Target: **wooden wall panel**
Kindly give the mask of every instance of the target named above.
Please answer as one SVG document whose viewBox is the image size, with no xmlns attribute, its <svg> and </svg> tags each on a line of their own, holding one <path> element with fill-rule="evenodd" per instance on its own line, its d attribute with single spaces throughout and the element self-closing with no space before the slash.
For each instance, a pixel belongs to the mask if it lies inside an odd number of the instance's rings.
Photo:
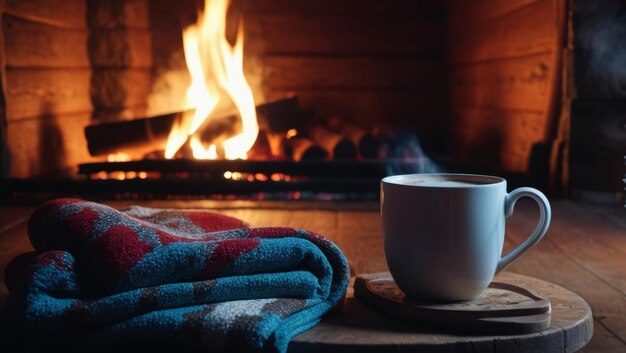
<svg viewBox="0 0 626 353">
<path fill-rule="evenodd" d="M 382 55 L 386 56 L 397 55 L 405 56 L 410 55 L 434 56 L 441 57 L 444 52 L 445 42 L 445 33 L 441 32 L 441 19 L 434 19 L 417 21 L 413 18 L 391 17 L 307 16 L 301 15 L 251 14 L 245 17 L 245 26 L 253 28 L 261 33 L 257 35 L 270 39 L 263 42 L 265 54 L 309 54 L 314 55 L 327 54 L 331 55 L 352 54 Z"/>
<path fill-rule="evenodd" d="M 9 153 L 6 128 L 7 123 L 6 118 L 6 109 L 5 88 L 6 78 L 4 66 L 0 67 L 0 79 L 2 84 L 0 86 L 0 177 L 5 177 L 9 175 L 9 167 L 8 159 Z M 4 50 L 0 50 L 0 63 L 4 63 L 6 60 Z M 4 48 L 4 35 L 0 35 L 0 48 Z M 0 22 L 2 22 L 3 16 L 0 16 Z M 2 23 L 0 23 L 0 28 L 2 28 Z"/>
<path fill-rule="evenodd" d="M 4 2 L 2 31 L 6 61 L 5 71 L 6 123 L 9 175 L 16 177 L 30 177 L 44 174 L 55 173 L 81 162 L 90 161 L 84 138 L 83 128 L 90 120 L 92 109 L 89 94 L 91 74 L 87 49 L 88 30 L 85 16 L 86 0 L 46 0 L 18 1 L 8 0 Z"/>
<path fill-rule="evenodd" d="M 543 126 L 540 113 L 523 111 L 513 111 L 502 109 L 483 107 L 471 107 L 455 106 L 451 108 L 452 116 L 463 116 L 467 118 L 456 122 L 452 127 L 453 141 L 466 141 L 464 147 L 458 150 L 457 155 L 461 160 L 472 161 L 485 164 L 499 165 L 506 170 L 519 171 L 528 169 L 528 161 L 536 136 L 541 133 Z M 501 121 L 507 119 L 506 124 Z"/>
<path fill-rule="evenodd" d="M 490 19 L 501 17 L 509 13 L 514 12 L 523 7 L 531 5 L 539 0 L 518 0 L 512 1 L 490 0 L 483 0 L 479 1 L 471 0 L 454 0 L 454 10 L 451 14 L 450 21 L 459 21 L 462 23 L 466 22 L 461 18 L 470 18 L 475 22 L 483 22 Z"/>
<path fill-rule="evenodd" d="M 91 121 L 91 113 L 75 114 L 53 115 L 41 118 L 10 122 L 7 127 L 7 137 L 10 155 L 9 164 L 11 176 L 16 177 L 29 177 L 50 174 L 58 174 L 60 170 L 68 169 L 74 174 L 77 163 L 93 160 L 89 156 L 83 131 L 84 127 Z"/>
<path fill-rule="evenodd" d="M 89 95 L 91 73 L 90 69 L 63 69 L 59 70 L 47 69 L 18 69 L 8 68 L 6 72 L 6 82 L 7 120 L 12 121 L 46 116 L 51 114 L 58 115 L 81 112 L 90 112 L 92 107 Z"/>
<path fill-rule="evenodd" d="M 266 56 L 262 59 L 264 74 L 264 83 L 266 87 L 298 90 L 303 89 L 352 89 L 356 90 L 371 89 L 430 88 L 438 88 L 444 85 L 442 78 L 444 67 L 443 63 L 405 58 L 398 58 L 344 57 L 283 56 Z"/>
<path fill-rule="evenodd" d="M 147 30 L 141 29 L 115 28 L 113 29 L 96 29 L 91 31 L 88 46 L 92 66 L 100 68 L 139 68 L 148 69 L 152 67 L 151 43 L 151 33 Z"/>
<path fill-rule="evenodd" d="M 533 145 L 550 144 L 557 115 L 556 102 L 560 99 L 556 94 L 560 85 L 562 38 L 565 25 L 564 2 L 553 0 L 518 0 L 505 2 L 492 0 L 469 1 L 465 0 L 454 0 L 451 5 L 448 50 L 451 74 L 450 81 L 451 128 L 455 137 L 455 152 L 464 162 L 480 161 L 492 164 L 495 171 L 527 173 Z"/>
<path fill-rule="evenodd" d="M 87 5 L 87 0 L 30 0 L 26 1 L 22 0 L 5 0 L 3 11 L 9 14 L 38 23 L 42 23 L 61 28 L 87 29 L 85 16 Z"/>
<path fill-rule="evenodd" d="M 96 69 L 92 71 L 91 88 L 91 94 L 92 102 L 96 110 L 105 110 L 144 107 L 146 106 L 146 100 L 151 88 L 151 73 L 149 69 Z"/>
<path fill-rule="evenodd" d="M 152 60 L 148 0 L 111 1 L 107 0 L 42 0 L 22 1 L 6 0 L 2 9 L 2 25 L 6 64 L 5 79 L 6 112 L 10 175 L 24 177 L 57 172 L 63 169 L 89 160 L 83 129 L 90 121 L 144 117 L 151 86 Z"/>
<path fill-rule="evenodd" d="M 450 58 L 453 63 L 462 62 L 470 62 L 519 56 L 547 52 L 554 52 L 557 38 L 561 27 L 564 22 L 563 13 L 557 9 L 561 1 L 555 0 L 540 0 L 531 3 L 526 6 L 519 6 L 513 11 L 495 17 L 482 20 L 467 16 L 461 12 L 457 15 L 450 15 L 457 21 L 451 21 L 450 38 L 449 46 L 450 50 Z M 455 7 L 456 2 L 453 0 L 452 11 L 463 11 Z M 488 0 L 477 0 L 477 4 Z M 525 0 L 517 0 L 510 3 L 520 2 Z"/>
<path fill-rule="evenodd" d="M 188 25 L 196 21 L 197 4 L 195 0 L 181 0 L 177 1 L 157 0 L 151 0 L 149 8 L 149 23 L 151 30 L 151 53 L 153 65 L 152 89 L 147 103 L 148 107 L 147 114 L 153 116 L 184 110 L 186 90 L 191 81 L 187 70 L 183 51 L 182 34 L 182 29 Z M 246 35 L 244 47 L 244 60 L 247 60 L 250 40 Z M 248 25 L 244 24 L 247 32 Z"/>
<path fill-rule="evenodd" d="M 149 19 L 148 0 L 117 1 L 95 0 L 89 0 L 86 15 L 90 30 L 88 44 L 90 61 L 93 71 L 90 89 L 91 100 L 94 106 L 94 120 L 100 122 L 135 118 L 132 113 L 138 111 L 145 111 L 150 93 L 152 82 L 151 70 L 152 66 L 152 44 L 149 26 Z"/>
<path fill-rule="evenodd" d="M 5 14 L 3 18 L 3 24 L 2 28 L 5 38 L 6 56 L 6 65 L 10 67 L 67 68 L 89 68 L 89 63 L 86 44 L 88 32 L 84 29 L 61 28 L 27 20 Z"/>
<path fill-rule="evenodd" d="M 316 0 L 301 0 L 297 1 L 287 0 L 246 0 L 244 1 L 235 1 L 234 5 L 245 12 L 250 13 L 277 14 L 290 14 L 314 16 L 322 16 L 326 15 L 341 16 L 373 16 L 377 17 L 384 16 L 391 16 L 396 17 L 401 16 L 413 18 L 413 19 L 444 18 L 446 13 L 445 7 L 442 6 L 444 2 L 439 0 L 394 0 L 392 4 L 386 1 L 374 0 L 344 0 L 340 1 Z"/>
<path fill-rule="evenodd" d="M 143 0 L 124 0 L 123 3 L 124 7 L 124 11 L 125 23 L 126 27 L 130 29 L 143 29 L 145 30 L 150 28 L 149 13 L 149 8 L 150 4 L 149 1 Z"/>
<path fill-rule="evenodd" d="M 507 109 L 520 111 L 545 112 L 551 101 L 552 88 L 551 81 L 555 69 L 552 63 L 553 58 L 551 53 L 537 54 L 518 58 L 456 65 L 451 68 L 451 98 L 455 105 Z"/>
</svg>

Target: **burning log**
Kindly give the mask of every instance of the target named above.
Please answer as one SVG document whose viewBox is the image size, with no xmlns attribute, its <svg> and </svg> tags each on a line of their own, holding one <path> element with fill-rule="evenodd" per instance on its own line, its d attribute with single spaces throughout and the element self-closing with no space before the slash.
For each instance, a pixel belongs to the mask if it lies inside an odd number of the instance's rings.
<svg viewBox="0 0 626 353">
<path fill-rule="evenodd" d="M 310 119 L 307 111 L 303 111 L 298 108 L 298 98 L 296 96 L 262 104 L 256 107 L 257 116 L 260 126 L 269 131 L 276 132 L 284 132 L 293 128 L 299 129 Z"/>
<path fill-rule="evenodd" d="M 328 158 L 328 155 L 325 150 L 318 146 L 314 145 L 304 151 L 303 156 L 302 154 L 301 160 L 306 161 L 318 161 L 323 160 Z"/>
<path fill-rule="evenodd" d="M 265 133 L 269 147 L 272 159 L 282 158 L 286 158 L 284 148 L 287 137 L 285 133 L 278 132 L 274 132 L 267 130 L 260 130 Z"/>
<path fill-rule="evenodd" d="M 268 160 L 272 159 L 272 152 L 269 140 L 267 135 L 262 129 L 258 135 L 256 140 L 254 144 L 248 153 L 248 158 L 255 160 Z"/>
<path fill-rule="evenodd" d="M 351 123 L 339 115 L 332 115 L 328 118 L 327 125 L 328 127 L 340 133 L 344 137 L 353 142 L 356 147 L 357 145 L 360 156 L 365 159 L 374 159 L 379 157 L 379 149 L 382 141 L 364 128 Z"/>
<path fill-rule="evenodd" d="M 335 114 L 330 116 L 329 117 L 326 123 L 327 127 L 339 133 L 344 137 L 350 139 L 356 146 L 360 140 L 366 133 L 366 129 L 348 122 L 345 118 L 339 115 Z"/>
<path fill-rule="evenodd" d="M 317 145 L 311 140 L 307 138 L 298 136 L 284 140 L 283 146 L 284 152 L 286 156 L 296 161 L 307 160 L 323 160 L 328 158 L 328 152 L 323 148 Z"/>
<path fill-rule="evenodd" d="M 182 113 L 173 113 L 155 117 L 86 126 L 85 130 L 85 134 L 88 144 L 89 153 L 93 156 L 99 156 L 121 152 L 138 154 L 140 153 L 145 154 L 154 150 L 162 148 L 167 140 L 170 131 L 173 125 L 174 121 L 182 116 Z"/>
<path fill-rule="evenodd" d="M 383 145 L 382 140 L 378 137 L 370 133 L 366 133 L 359 141 L 358 146 L 361 157 L 365 159 L 371 159 L 384 158 L 381 152 L 381 148 Z"/>
<path fill-rule="evenodd" d="M 356 145 L 353 142 L 339 134 L 320 125 L 316 125 L 309 129 L 308 134 L 312 141 L 324 149 L 328 154 L 333 156 L 334 159 L 356 159 L 357 155 Z"/>
<path fill-rule="evenodd" d="M 111 122 L 102 124 L 90 125 L 85 128 L 85 134 L 88 144 L 89 153 L 93 156 L 99 156 L 122 152 L 142 156 L 155 150 L 163 150 L 170 132 L 175 121 L 182 118 L 184 112 L 175 113 L 126 121 Z M 287 117 L 297 115 L 297 97 L 288 98 L 262 104 L 256 107 L 258 117 L 267 123 L 270 127 L 276 124 L 281 126 L 286 124 Z M 209 137 L 218 131 L 210 129 L 203 133 Z M 232 121 L 231 117 L 225 117 L 221 120 Z"/>
</svg>

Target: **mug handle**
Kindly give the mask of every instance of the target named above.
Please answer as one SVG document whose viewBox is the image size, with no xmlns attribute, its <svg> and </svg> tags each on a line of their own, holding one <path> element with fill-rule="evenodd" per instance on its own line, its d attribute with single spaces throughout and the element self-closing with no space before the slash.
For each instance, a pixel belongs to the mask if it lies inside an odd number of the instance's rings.
<svg viewBox="0 0 626 353">
<path fill-rule="evenodd" d="M 547 231 L 551 218 L 551 207 L 545 195 L 540 191 L 536 189 L 528 187 L 520 187 L 505 196 L 505 216 L 508 217 L 512 215 L 515 204 L 520 197 L 529 197 L 537 203 L 540 209 L 540 217 L 538 225 L 530 236 L 521 244 L 515 249 L 510 252 L 499 260 L 496 270 L 496 274 L 498 273 L 517 259 L 524 253 L 541 240 Z"/>
</svg>

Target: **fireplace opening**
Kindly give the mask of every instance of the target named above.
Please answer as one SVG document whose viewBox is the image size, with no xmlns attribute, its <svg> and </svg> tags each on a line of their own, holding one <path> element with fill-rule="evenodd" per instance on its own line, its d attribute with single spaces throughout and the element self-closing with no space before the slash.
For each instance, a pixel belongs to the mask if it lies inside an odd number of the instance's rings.
<svg viewBox="0 0 626 353">
<path fill-rule="evenodd" d="M 607 195 L 614 200 L 623 199 L 624 152 L 619 141 L 624 137 L 623 90 L 593 90 L 593 84 L 603 80 L 620 87 L 619 59 L 624 53 L 598 44 L 625 30 L 619 20 L 624 7 L 617 0 L 598 7 L 588 1 L 524 0 L 508 2 L 454 0 L 446 1 L 302 1 L 262 0 L 202 1 L 130 0 L 6 1 L 2 7 L 3 69 L 2 133 L 3 199 L 11 200 L 33 194 L 50 195 L 76 194 L 96 198 L 209 198 L 377 200 L 379 179 L 390 174 L 445 171 L 502 175 L 513 185 L 533 185 L 554 196 Z M 599 74 L 594 59 L 606 55 L 613 64 Z M 598 128 L 589 128 L 591 116 L 601 116 Z"/>
</svg>

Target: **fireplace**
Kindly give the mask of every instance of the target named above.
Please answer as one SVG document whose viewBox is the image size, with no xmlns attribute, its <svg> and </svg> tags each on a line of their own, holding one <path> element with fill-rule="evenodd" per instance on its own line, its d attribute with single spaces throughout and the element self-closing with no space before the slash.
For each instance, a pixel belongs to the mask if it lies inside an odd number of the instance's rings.
<svg viewBox="0 0 626 353">
<path fill-rule="evenodd" d="M 510 2 L 484 1 L 333 1 L 233 0 L 226 17 L 225 41 L 234 47 L 240 28 L 244 39 L 243 71 L 253 93 L 261 131 L 248 161 L 229 161 L 219 145 L 214 152 L 219 160 L 193 162 L 188 140 L 172 161 L 163 160 L 164 136 L 190 112 L 184 96 L 191 81 L 181 31 L 197 21 L 201 1 L 130 0 L 6 1 L 2 10 L 3 63 L 3 184 L 14 190 L 48 190 L 84 194 L 103 188 L 127 195 L 166 190 L 208 189 L 202 185 L 224 186 L 229 195 L 253 192 L 292 194 L 302 191 L 325 195 L 342 189 L 376 198 L 377 180 L 388 173 L 433 171 L 435 167 L 448 171 L 498 174 L 558 195 L 607 195 L 615 199 L 623 198 L 623 91 L 597 91 L 592 84 L 606 76 L 620 88 L 622 75 L 586 69 L 597 55 L 623 55 L 616 51 L 608 53 L 575 29 L 592 30 L 595 24 L 622 18 L 623 4 L 608 2 L 605 9 L 586 1 L 524 0 Z M 373 138 L 375 153 L 367 155 L 352 141 L 347 126 Z M 419 156 L 389 153 L 389 147 L 401 140 L 415 141 Z M 338 140 L 348 140 L 358 148 L 346 158 L 330 158 Z M 317 146 L 333 141 L 316 156 L 303 158 L 307 139 Z M 223 121 L 243 115 L 227 106 L 217 115 Z M 134 126 L 140 128 L 129 143 L 118 143 Z M 591 123 L 589 116 L 598 117 L 600 124 Z M 425 168 L 424 160 L 435 162 Z M 621 123 L 621 130 L 609 130 Z"/>
</svg>

